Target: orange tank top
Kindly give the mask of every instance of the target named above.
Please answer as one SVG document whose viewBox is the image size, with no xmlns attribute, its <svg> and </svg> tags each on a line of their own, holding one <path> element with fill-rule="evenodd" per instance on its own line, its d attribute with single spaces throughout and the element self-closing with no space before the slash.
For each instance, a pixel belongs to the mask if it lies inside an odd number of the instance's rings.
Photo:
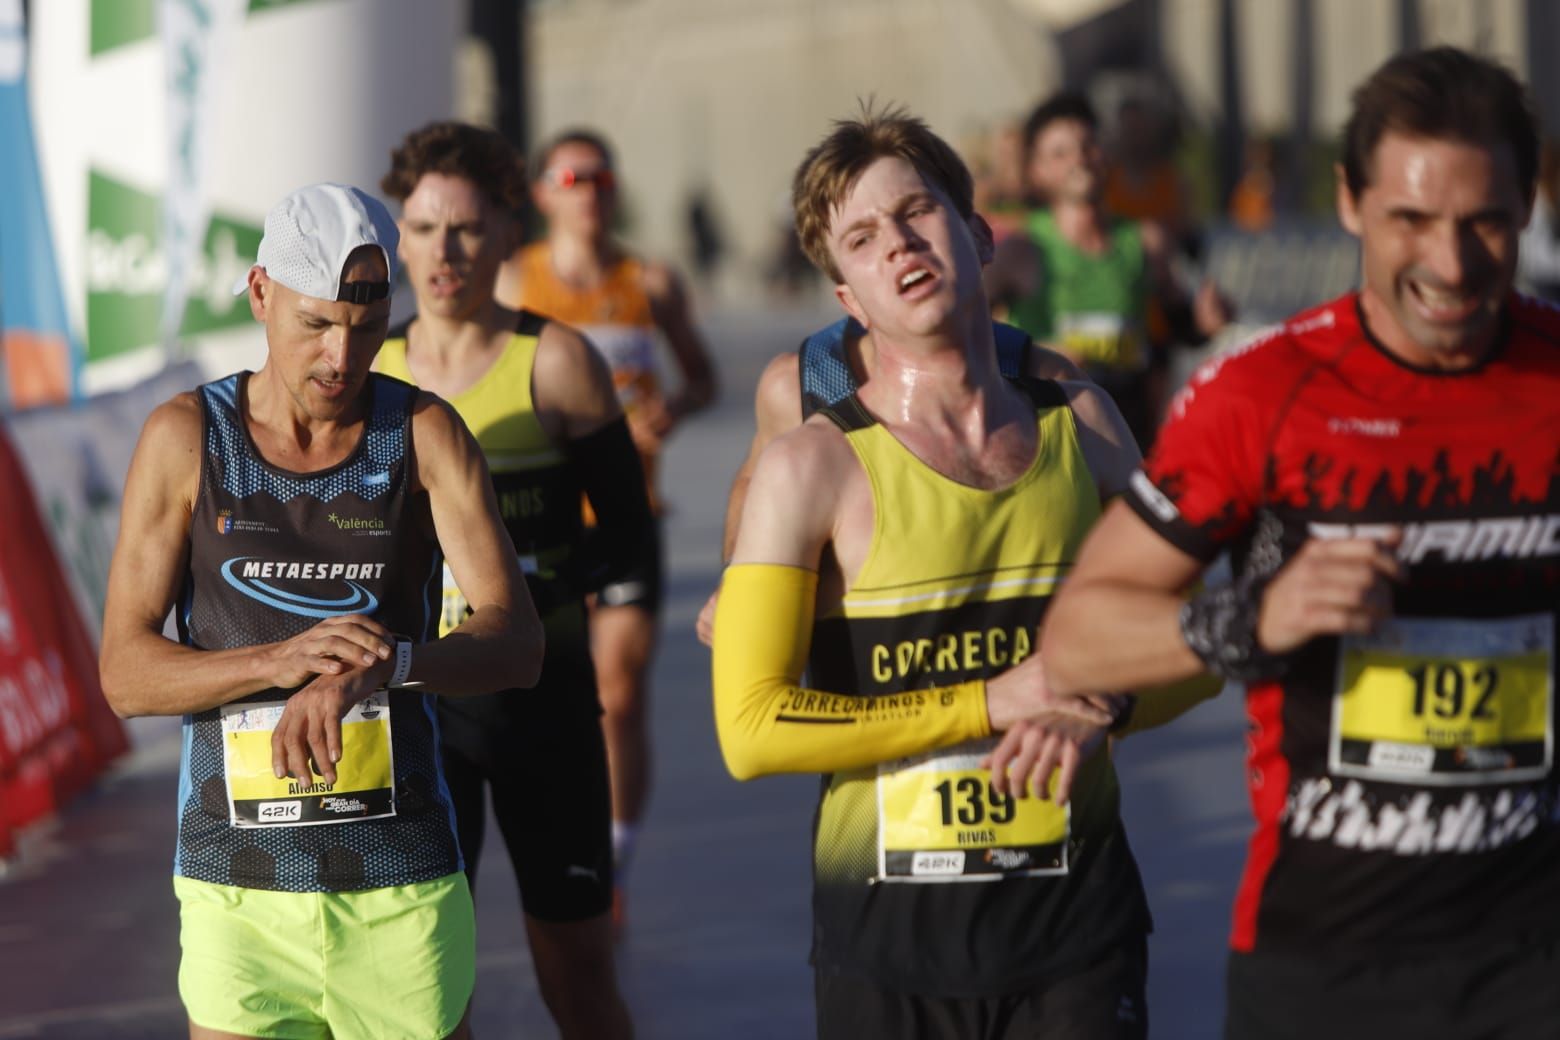
<svg viewBox="0 0 1560 1040">
<path fill-rule="evenodd" d="M 638 259 L 625 257 L 610 267 L 598 285 L 583 289 L 566 284 L 554 270 L 546 241 L 525 246 L 519 253 L 521 308 L 576 328 L 602 353 L 610 368 L 619 401 L 630 421 L 640 408 L 661 397 L 657 358 L 656 329 L 648 296 L 643 288 L 644 266 Z M 657 461 L 654 454 L 641 452 L 652 506 L 659 511 L 656 481 Z M 593 521 L 587 504 L 587 522 Z"/>
</svg>

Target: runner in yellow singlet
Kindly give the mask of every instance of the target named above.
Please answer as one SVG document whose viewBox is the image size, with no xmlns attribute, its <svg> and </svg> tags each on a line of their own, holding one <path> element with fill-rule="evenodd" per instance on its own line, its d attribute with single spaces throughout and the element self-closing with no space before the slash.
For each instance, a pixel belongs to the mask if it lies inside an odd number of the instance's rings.
<svg viewBox="0 0 1560 1040">
<path fill-rule="evenodd" d="M 692 321 L 680 278 L 667 266 L 634 258 L 611 237 L 617 182 L 610 147 L 598 134 L 579 130 L 562 133 L 538 152 L 533 171 L 532 198 L 547 222 L 546 239 L 518 251 L 500 273 L 496 297 L 507 306 L 527 310 L 576 327 L 605 355 L 646 472 L 653 507 L 661 511 L 656 489 L 657 460 L 665 440 L 685 417 L 707 406 L 715 394 L 715 376 L 708 352 Z M 601 589 L 591 616 L 591 637 L 611 773 L 614 860 L 617 872 L 616 915 L 621 925 L 624 881 L 651 785 L 651 754 L 648 730 L 648 682 L 662 593 L 661 564 L 657 562 Z M 665 343 L 680 370 L 678 391 L 668 394 L 657 368 L 658 341 Z"/>
<path fill-rule="evenodd" d="M 1079 1040 L 1135 1040 L 1148 1033 L 1144 995 L 1148 909 L 1119 818 L 1116 775 L 1098 745 L 1123 708 L 1118 698 L 1097 698 L 1058 712 L 1034 649 L 1037 627 L 1104 497 L 1121 491 L 1138 458 L 1130 433 L 1108 397 L 1094 385 L 1003 378 L 979 271 L 991 258 L 991 229 L 972 209 L 970 175 L 956 155 L 921 122 L 899 112 L 867 113 L 837 126 L 807 157 L 794 179 L 798 230 L 811 258 L 833 278 L 841 305 L 873 334 L 877 363 L 869 381 L 771 442 L 754 468 L 734 551 L 716 608 L 713 673 L 716 726 L 729 770 L 740 779 L 785 772 L 825 773 L 814 837 L 814 963 L 820 1039 L 1061 1036 Z"/>
<path fill-rule="evenodd" d="M 616 981 L 609 913 L 612 892 L 607 766 L 588 644 L 584 596 L 648 556 L 650 515 L 637 456 L 604 364 L 579 333 L 561 324 L 500 307 L 492 297 L 497 271 L 512 249 L 526 185 L 513 149 L 497 132 L 445 121 L 412 132 L 396 150 L 382 187 L 402 202 L 401 251 L 419 309 L 407 326 L 392 330 L 378 359 L 379 371 L 439 391 L 468 423 L 489 463 L 500 514 L 545 624 L 547 653 L 538 687 L 525 698 L 502 693 L 440 708 L 441 753 L 472 886 L 484 836 L 486 794 L 519 882 L 525 925 L 541 994 L 565 1040 L 628 1037 L 632 1027 Z M 461 587 L 445 580 L 443 627 L 460 623 L 468 609 Z M 591 539 L 585 539 L 579 505 L 583 491 L 602 517 Z"/>
</svg>

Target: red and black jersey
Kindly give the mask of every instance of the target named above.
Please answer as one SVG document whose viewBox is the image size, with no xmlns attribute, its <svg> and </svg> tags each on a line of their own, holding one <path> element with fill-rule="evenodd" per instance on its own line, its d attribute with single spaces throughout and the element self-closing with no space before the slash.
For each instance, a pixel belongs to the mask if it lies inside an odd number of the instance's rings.
<svg viewBox="0 0 1560 1040">
<path fill-rule="evenodd" d="M 1382 525 L 1398 525 L 1408 578 L 1395 592 L 1393 618 L 1371 636 L 1316 639 L 1293 655 L 1283 679 L 1249 687 L 1248 779 L 1257 822 L 1235 908 L 1232 944 L 1239 951 L 1363 948 L 1385 951 L 1434 951 L 1496 939 L 1560 937 L 1560 813 L 1555 766 L 1556 609 L 1560 596 L 1560 312 L 1521 296 L 1508 301 L 1498 345 L 1478 368 L 1456 372 L 1421 370 L 1396 358 L 1370 337 L 1353 294 L 1299 316 L 1200 370 L 1174 402 L 1154 452 L 1126 498 L 1142 518 L 1173 545 L 1205 561 L 1228 549 L 1238 573 L 1272 573 L 1310 538 L 1369 536 Z"/>
</svg>

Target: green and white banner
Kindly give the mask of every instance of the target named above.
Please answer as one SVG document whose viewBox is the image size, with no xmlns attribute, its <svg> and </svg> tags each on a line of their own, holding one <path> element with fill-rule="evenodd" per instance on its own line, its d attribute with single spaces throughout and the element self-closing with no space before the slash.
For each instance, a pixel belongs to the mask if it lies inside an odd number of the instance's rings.
<svg viewBox="0 0 1560 1040">
<path fill-rule="evenodd" d="M 231 285 L 253 262 L 265 214 L 280 197 L 303 184 L 331 179 L 375 190 L 392 148 L 407 131 L 453 112 L 453 61 L 463 6 L 427 0 L 49 0 L 31 5 L 32 102 L 48 209 L 57 233 L 61 281 L 72 326 L 85 346 L 84 388 L 89 394 L 143 380 L 176 356 L 191 356 L 212 375 L 264 363 L 264 339 L 244 300 L 230 296 Z"/>
</svg>

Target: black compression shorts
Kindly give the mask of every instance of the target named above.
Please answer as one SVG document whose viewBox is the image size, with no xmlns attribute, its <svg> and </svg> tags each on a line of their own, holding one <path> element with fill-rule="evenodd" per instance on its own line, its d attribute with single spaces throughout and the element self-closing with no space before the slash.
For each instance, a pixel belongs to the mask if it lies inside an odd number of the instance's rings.
<svg viewBox="0 0 1560 1040">
<path fill-rule="evenodd" d="M 598 916 L 609 911 L 613 886 L 610 795 L 605 748 L 593 689 L 587 703 L 558 703 L 567 693 L 540 686 L 440 704 L 441 754 L 456 814 L 457 832 L 473 894 L 486 823 L 484 790 L 491 793 L 493 813 L 514 868 L 525 913 L 546 922 L 573 922 Z"/>
</svg>

